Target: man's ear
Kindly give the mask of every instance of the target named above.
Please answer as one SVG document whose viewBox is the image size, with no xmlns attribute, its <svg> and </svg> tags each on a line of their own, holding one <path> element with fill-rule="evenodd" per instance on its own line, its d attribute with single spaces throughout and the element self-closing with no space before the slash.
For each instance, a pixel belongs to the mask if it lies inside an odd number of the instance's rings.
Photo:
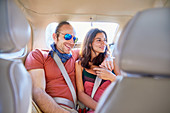
<svg viewBox="0 0 170 113">
<path fill-rule="evenodd" d="M 53 36 L 53 40 L 56 40 L 57 36 L 56 33 L 53 33 L 52 38 Z"/>
</svg>

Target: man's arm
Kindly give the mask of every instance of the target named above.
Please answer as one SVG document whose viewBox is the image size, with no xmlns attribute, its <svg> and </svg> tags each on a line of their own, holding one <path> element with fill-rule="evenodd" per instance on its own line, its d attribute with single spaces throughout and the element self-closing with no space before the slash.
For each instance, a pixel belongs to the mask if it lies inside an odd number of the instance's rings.
<svg viewBox="0 0 170 113">
<path fill-rule="evenodd" d="M 114 64 L 113 66 L 114 62 L 113 64 L 114 57 L 110 57 L 112 56 L 108 54 L 108 56 L 107 54 L 104 60 L 100 66 L 102 68 L 106 68 L 110 70 L 113 70 L 114 68 Z"/>
<path fill-rule="evenodd" d="M 39 106 L 41 110 L 46 113 L 69 113 L 69 112 L 62 108 L 54 101 L 52 97 L 48 95 L 45 91 L 46 84 L 45 77 L 44 69 L 34 69 L 27 71 L 30 73 L 32 80 L 33 87 L 32 91 L 33 99 L 38 106 L 38 108 Z"/>
<path fill-rule="evenodd" d="M 114 62 L 113 64 L 114 57 L 110 57 L 112 56 L 109 54 L 107 54 L 104 60 L 100 66 L 100 67 L 110 69 L 108 70 L 113 70 L 114 68 L 114 64 L 113 66 Z M 71 51 L 75 53 L 74 54 L 78 57 L 76 57 L 76 61 L 80 56 L 79 54 L 80 50 L 81 49 L 74 49 Z"/>
</svg>

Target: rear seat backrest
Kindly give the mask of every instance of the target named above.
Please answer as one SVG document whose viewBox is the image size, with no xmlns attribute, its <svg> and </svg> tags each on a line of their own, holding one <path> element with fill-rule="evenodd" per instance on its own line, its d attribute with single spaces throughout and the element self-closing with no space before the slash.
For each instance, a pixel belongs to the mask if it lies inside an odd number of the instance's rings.
<svg viewBox="0 0 170 113">
<path fill-rule="evenodd" d="M 116 58 L 120 58 L 118 60 L 120 68 L 124 71 L 131 73 L 153 74 L 160 75 L 158 74 L 165 75 L 169 75 L 170 73 L 170 8 L 165 8 L 159 9 L 161 8 L 155 8 L 157 9 L 152 9 L 141 12 L 140 12 L 130 21 L 121 35 L 119 40 L 117 49 L 115 52 Z"/>
<path fill-rule="evenodd" d="M 19 51 L 20 49 L 25 47 L 31 35 L 31 30 L 29 24 L 26 19 L 23 15 L 22 13 L 14 2 L 14 0 L 0 0 L 0 29 L 0 113 L 30 113 L 31 111 L 31 104 L 32 92 L 31 94 L 32 88 L 32 84 L 31 79 L 28 72 L 26 70 L 21 60 L 17 60 L 11 59 L 2 58 L 2 53 L 7 53 Z"/>
<path fill-rule="evenodd" d="M 132 19 L 127 25 L 123 31 L 121 35 L 118 43 L 115 49 L 115 53 L 116 61 L 119 65 L 120 69 L 127 73 L 132 74 L 133 77 L 117 77 L 117 80 L 110 85 L 105 91 L 101 98 L 97 107 L 96 113 L 170 113 L 170 97 L 169 99 L 170 91 L 170 8 L 153 8 L 155 9 L 150 9 L 140 12 L 132 18 Z M 136 75 L 140 75 L 142 77 L 136 77 Z"/>
<path fill-rule="evenodd" d="M 25 47 L 29 40 L 31 36 L 31 30 L 29 24 L 20 10 L 16 5 L 14 2 L 14 0 L 1 0 L 0 9 L 1 18 L 0 19 L 0 26 L 1 24 L 0 30 L 1 42 L 0 47 L 0 51 L 4 53 L 5 52 L 14 52 L 20 50 L 20 49 Z"/>
</svg>

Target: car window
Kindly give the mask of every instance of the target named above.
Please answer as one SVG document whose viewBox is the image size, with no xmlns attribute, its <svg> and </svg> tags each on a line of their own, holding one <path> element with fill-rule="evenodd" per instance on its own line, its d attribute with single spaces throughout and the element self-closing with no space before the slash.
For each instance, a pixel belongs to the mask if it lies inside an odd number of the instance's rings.
<svg viewBox="0 0 170 113">
<path fill-rule="evenodd" d="M 107 33 L 108 40 L 108 44 L 114 43 L 113 42 L 114 38 L 119 26 L 119 24 L 118 23 L 102 22 L 70 22 L 70 23 L 75 29 L 76 33 L 76 37 L 78 37 L 78 42 L 76 42 L 80 44 L 82 43 L 85 36 L 88 31 L 92 28 L 99 28 L 103 30 Z M 50 48 L 50 45 L 53 41 L 52 35 L 55 31 L 55 29 L 58 24 L 59 23 L 54 22 L 52 23 L 51 23 L 47 26 L 46 31 L 46 43 L 49 48 Z"/>
</svg>

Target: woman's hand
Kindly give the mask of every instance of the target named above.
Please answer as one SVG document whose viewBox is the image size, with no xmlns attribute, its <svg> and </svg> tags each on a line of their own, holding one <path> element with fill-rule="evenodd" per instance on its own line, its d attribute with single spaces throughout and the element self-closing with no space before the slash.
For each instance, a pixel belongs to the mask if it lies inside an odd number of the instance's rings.
<svg viewBox="0 0 170 113">
<path fill-rule="evenodd" d="M 109 70 L 105 68 L 98 68 L 96 67 L 92 69 L 96 72 L 96 73 L 99 78 L 106 80 L 114 81 L 116 77 L 116 75 L 115 75 Z"/>
</svg>

